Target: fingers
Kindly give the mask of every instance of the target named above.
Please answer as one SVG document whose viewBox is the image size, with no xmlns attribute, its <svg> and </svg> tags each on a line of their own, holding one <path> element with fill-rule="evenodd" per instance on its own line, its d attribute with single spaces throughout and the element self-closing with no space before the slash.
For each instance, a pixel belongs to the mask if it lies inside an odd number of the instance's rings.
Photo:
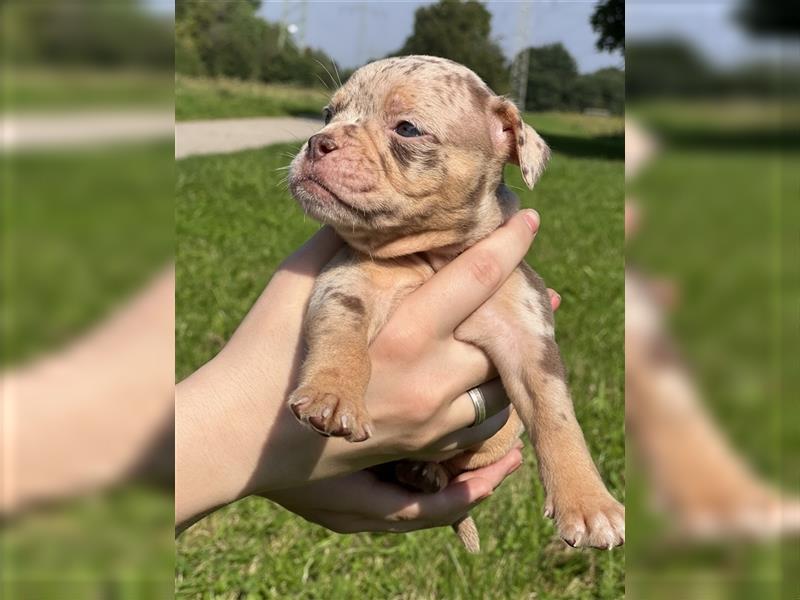
<svg viewBox="0 0 800 600">
<path fill-rule="evenodd" d="M 470 426 L 474 423 L 476 416 L 476 409 L 468 393 L 463 393 L 454 400 L 447 417 L 450 430 L 454 432 Z M 509 401 L 504 388 L 500 379 L 496 378 L 478 386 L 484 399 L 486 418 L 490 418 L 508 407 Z"/>
<path fill-rule="evenodd" d="M 446 489 L 434 494 L 413 493 L 409 498 L 410 502 L 391 515 L 390 519 L 397 520 L 397 531 L 406 531 L 451 524 L 463 516 L 474 506 L 491 495 L 506 477 L 518 469 L 522 462 L 522 455 L 519 448 L 515 447 L 508 454 L 492 465 L 461 475 L 450 483 Z"/>
<path fill-rule="evenodd" d="M 491 297 L 524 258 L 539 226 L 539 215 L 535 211 L 528 209 L 519 212 L 495 232 L 457 257 L 405 300 L 397 310 L 397 314 L 403 314 L 409 321 L 418 323 L 421 329 L 444 337 L 450 335 L 458 325 L 487 300 Z"/>
<path fill-rule="evenodd" d="M 497 433 L 506 423 L 510 415 L 510 407 L 506 406 L 493 416 L 489 417 L 481 424 L 473 427 L 468 426 L 455 431 L 436 442 L 428 446 L 427 450 L 432 452 L 431 456 L 441 459 L 443 453 L 457 453 L 457 451 L 472 447 L 488 439 Z M 444 454 L 445 457 L 451 454 Z"/>
<path fill-rule="evenodd" d="M 561 302 L 561 296 L 554 290 L 550 288 L 547 288 L 547 292 L 549 296 L 552 309 L 554 311 L 558 310 Z"/>
<path fill-rule="evenodd" d="M 297 490 L 271 492 L 269 498 L 303 517 L 340 533 L 352 533 L 362 531 L 405 532 L 451 524 L 457 521 L 479 502 L 490 496 L 501 483 L 522 464 L 522 442 L 518 442 L 510 452 L 492 465 L 459 475 L 441 492 L 430 494 L 410 491 L 397 484 L 381 480 L 372 472 L 367 470 L 336 478 L 314 482 L 303 487 L 298 495 Z"/>
<path fill-rule="evenodd" d="M 488 481 L 497 482 L 493 489 L 497 487 L 506 477 L 518 469 L 522 462 L 522 456 L 521 452 L 524 445 L 521 440 L 517 440 L 511 450 L 503 457 L 496 462 L 483 468 L 463 472 L 455 478 L 452 482 L 467 481 L 474 478 L 480 478 Z"/>
</svg>

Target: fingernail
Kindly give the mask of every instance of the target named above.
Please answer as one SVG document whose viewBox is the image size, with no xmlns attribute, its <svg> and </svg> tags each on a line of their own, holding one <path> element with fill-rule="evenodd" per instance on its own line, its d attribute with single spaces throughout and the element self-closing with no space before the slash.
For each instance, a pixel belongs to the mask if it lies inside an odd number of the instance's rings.
<svg viewBox="0 0 800 600">
<path fill-rule="evenodd" d="M 538 230 L 540 223 L 540 218 L 539 213 L 532 209 L 527 209 L 522 212 L 522 217 L 525 222 L 533 233 L 535 234 Z"/>
</svg>

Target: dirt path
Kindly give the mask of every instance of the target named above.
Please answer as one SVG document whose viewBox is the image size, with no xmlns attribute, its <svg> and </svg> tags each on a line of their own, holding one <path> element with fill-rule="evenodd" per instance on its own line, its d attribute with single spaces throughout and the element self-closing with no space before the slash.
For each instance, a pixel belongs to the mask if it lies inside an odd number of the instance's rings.
<svg viewBox="0 0 800 600">
<path fill-rule="evenodd" d="M 171 135 L 174 123 L 175 155 L 177 159 L 195 155 L 227 153 L 279 143 L 303 141 L 321 129 L 322 121 L 307 118 L 273 117 L 175 122 L 171 112 L 159 111 L 108 110 L 104 111 L 88 111 L 60 114 L 0 115 L 0 139 L 3 153 L 20 149 L 63 148 L 110 142 L 133 142 L 159 138 L 167 138 Z"/>
<path fill-rule="evenodd" d="M 175 122 L 175 158 L 179 159 L 194 155 L 225 153 L 266 146 L 272 144 L 305 140 L 319 130 L 322 125 L 321 121 L 313 119 L 289 117 L 266 117 L 262 118 L 227 119 Z"/>
<path fill-rule="evenodd" d="M 149 110 L 117 109 L 98 110 L 81 111 L 0 115 L 0 137 L 3 153 L 19 150 L 33 150 L 49 148 L 66 149 L 95 144 L 136 142 L 162 138 L 168 139 L 172 132 L 174 119 L 173 112 L 155 109 Z"/>
</svg>

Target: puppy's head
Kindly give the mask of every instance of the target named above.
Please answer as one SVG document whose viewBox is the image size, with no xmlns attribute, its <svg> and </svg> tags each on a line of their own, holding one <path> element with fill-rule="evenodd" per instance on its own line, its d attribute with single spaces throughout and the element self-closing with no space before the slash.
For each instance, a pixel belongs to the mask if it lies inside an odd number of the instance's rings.
<svg viewBox="0 0 800 600">
<path fill-rule="evenodd" d="M 517 164 L 528 187 L 533 187 L 550 154 L 541 137 L 522 120 L 518 110 L 510 100 L 495 95 L 472 70 L 449 60 L 424 56 L 383 59 L 360 68 L 333 96 L 324 113 L 326 126 L 303 146 L 291 166 L 289 181 L 291 192 L 310 216 L 333 226 L 346 241 L 359 250 L 385 257 L 443 248 L 466 248 L 502 223 L 516 207 L 516 199 L 502 184 L 503 167 L 508 161 Z"/>
</svg>

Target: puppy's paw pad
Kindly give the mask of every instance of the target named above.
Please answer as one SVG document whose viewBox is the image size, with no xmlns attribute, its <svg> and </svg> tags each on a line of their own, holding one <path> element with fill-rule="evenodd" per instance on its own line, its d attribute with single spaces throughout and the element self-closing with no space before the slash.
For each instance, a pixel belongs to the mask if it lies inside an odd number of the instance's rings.
<svg viewBox="0 0 800 600">
<path fill-rule="evenodd" d="M 306 424 L 319 433 L 326 436 L 344 437 L 351 442 L 367 441 L 373 432 L 368 413 L 361 407 L 361 400 L 348 399 L 343 395 L 321 391 L 311 386 L 303 386 L 295 391 L 290 397 L 288 404 L 296 418 L 302 423 Z"/>
</svg>

